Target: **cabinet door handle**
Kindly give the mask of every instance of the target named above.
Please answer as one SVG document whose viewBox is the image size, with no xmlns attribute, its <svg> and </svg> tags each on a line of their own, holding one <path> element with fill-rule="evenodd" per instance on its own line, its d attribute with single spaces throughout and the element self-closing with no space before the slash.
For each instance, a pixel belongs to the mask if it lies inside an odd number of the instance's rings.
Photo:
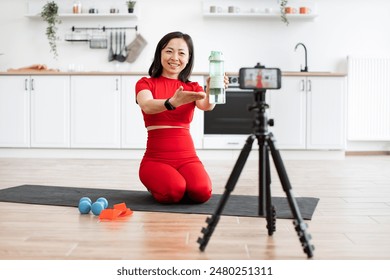
<svg viewBox="0 0 390 280">
<path fill-rule="evenodd" d="M 308 80 L 308 91 L 311 92 L 312 90 L 312 85 L 311 80 Z"/>
<path fill-rule="evenodd" d="M 28 80 L 26 77 L 25 82 L 25 91 L 28 91 Z"/>
<path fill-rule="evenodd" d="M 119 81 L 117 77 L 116 82 L 116 91 L 119 91 Z"/>
<path fill-rule="evenodd" d="M 305 82 L 302 78 L 301 83 L 300 89 L 302 92 L 305 91 Z"/>
<path fill-rule="evenodd" d="M 36 90 L 34 88 L 34 79 L 31 79 L 31 91 L 32 91 Z"/>
</svg>

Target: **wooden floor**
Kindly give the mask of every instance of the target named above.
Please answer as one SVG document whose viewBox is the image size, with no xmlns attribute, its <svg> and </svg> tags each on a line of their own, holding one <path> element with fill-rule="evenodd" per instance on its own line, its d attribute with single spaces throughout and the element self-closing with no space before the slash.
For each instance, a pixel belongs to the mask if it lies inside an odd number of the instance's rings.
<svg viewBox="0 0 390 280">
<path fill-rule="evenodd" d="M 77 208 L 67 207 L 32 205 L 0 202 L 0 259 L 61 259 L 112 259 L 116 260 L 127 259 L 200 259 L 228 259 L 232 260 L 263 259 L 277 260 L 306 259 L 291 220 L 277 219 L 276 231 L 272 237 L 267 236 L 265 218 L 222 217 L 205 251 L 199 252 L 197 241 L 207 216 L 201 215 L 137 212 L 122 221 L 102 222 L 92 215 L 80 215 Z M 321 198 L 312 220 L 307 222 L 315 249 L 313 259 L 343 260 L 390 259 L 390 156 L 350 156 L 342 160 L 288 160 L 284 161 L 296 197 L 311 196 Z M 63 186 L 143 190 L 137 176 L 138 160 L 41 159 L 0 159 L 0 189 L 23 184 L 39 184 Z M 227 179 L 235 161 L 204 161 L 212 179 L 215 193 L 222 193 Z M 249 160 L 233 193 L 258 195 L 257 175 L 257 160 Z M 273 167 L 272 168 L 272 190 L 274 196 L 285 196 Z"/>
</svg>

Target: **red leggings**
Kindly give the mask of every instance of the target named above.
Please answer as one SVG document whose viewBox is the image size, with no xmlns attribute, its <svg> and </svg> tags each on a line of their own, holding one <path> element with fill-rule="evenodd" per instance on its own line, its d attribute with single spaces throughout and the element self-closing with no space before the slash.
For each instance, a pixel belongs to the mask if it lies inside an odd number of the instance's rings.
<svg viewBox="0 0 390 280">
<path fill-rule="evenodd" d="M 201 203 L 206 202 L 211 197 L 212 187 L 210 178 L 203 165 L 196 154 L 194 146 L 189 130 L 184 128 L 170 128 L 166 129 L 157 129 L 148 131 L 148 137 L 146 151 L 140 165 L 139 176 L 141 181 L 156 200 L 162 203 L 176 203 L 182 200 L 185 196 L 194 202 Z"/>
</svg>

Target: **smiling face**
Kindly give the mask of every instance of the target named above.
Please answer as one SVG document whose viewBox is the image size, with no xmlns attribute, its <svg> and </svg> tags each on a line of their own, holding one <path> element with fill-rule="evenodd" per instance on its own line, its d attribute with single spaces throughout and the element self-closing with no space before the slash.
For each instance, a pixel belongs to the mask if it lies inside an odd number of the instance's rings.
<svg viewBox="0 0 390 280">
<path fill-rule="evenodd" d="M 190 58 L 188 45 L 184 39 L 180 38 L 172 38 L 168 43 L 161 51 L 161 63 L 163 68 L 162 75 L 169 78 L 177 79 L 180 73 L 186 66 Z"/>
</svg>

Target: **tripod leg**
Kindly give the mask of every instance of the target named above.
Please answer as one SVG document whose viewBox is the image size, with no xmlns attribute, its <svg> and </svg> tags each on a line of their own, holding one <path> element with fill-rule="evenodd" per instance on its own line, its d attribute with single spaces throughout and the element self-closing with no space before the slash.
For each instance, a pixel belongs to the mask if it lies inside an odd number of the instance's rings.
<svg viewBox="0 0 390 280">
<path fill-rule="evenodd" d="M 274 144 L 275 140 L 272 133 L 270 132 L 268 142 L 274 162 L 277 171 L 284 191 L 287 197 L 289 205 L 294 217 L 294 224 L 301 243 L 304 251 L 310 259 L 313 256 L 314 246 L 310 244 L 311 235 L 306 232 L 307 226 L 302 217 L 300 213 L 298 205 L 292 193 L 292 188 L 285 168 L 281 157 L 279 152 L 276 148 Z"/>
<path fill-rule="evenodd" d="M 271 191 L 270 184 L 271 186 L 271 179 L 269 157 L 269 149 L 268 144 L 266 140 L 267 136 L 263 135 L 258 136 L 259 150 L 259 216 L 266 216 L 268 233 L 271 236 L 276 229 L 275 209 L 272 204 Z"/>
<path fill-rule="evenodd" d="M 214 214 L 206 219 L 207 224 L 208 224 L 207 228 L 202 228 L 203 238 L 198 238 L 197 242 L 200 244 L 199 250 L 204 251 L 213 232 L 219 220 L 224 207 L 239 178 L 252 148 L 253 140 L 254 142 L 255 136 L 251 134 L 247 139 L 245 144 L 243 148 L 240 153 L 239 157 L 237 160 L 229 178 L 226 184 L 224 192 Z"/>
<path fill-rule="evenodd" d="M 268 184 L 267 180 L 268 176 L 267 171 L 268 166 L 267 159 L 267 155 L 268 153 L 267 148 L 267 144 L 265 140 L 258 137 L 259 149 L 259 216 L 264 216 L 266 212 L 267 199 L 267 184 Z"/>
<path fill-rule="evenodd" d="M 266 186 L 265 190 L 266 190 L 265 194 L 266 198 L 266 216 L 268 235 L 271 236 L 276 230 L 276 213 L 275 208 L 272 203 L 271 188 L 271 175 L 270 168 L 269 153 L 269 149 L 267 145 L 266 160 Z"/>
</svg>

